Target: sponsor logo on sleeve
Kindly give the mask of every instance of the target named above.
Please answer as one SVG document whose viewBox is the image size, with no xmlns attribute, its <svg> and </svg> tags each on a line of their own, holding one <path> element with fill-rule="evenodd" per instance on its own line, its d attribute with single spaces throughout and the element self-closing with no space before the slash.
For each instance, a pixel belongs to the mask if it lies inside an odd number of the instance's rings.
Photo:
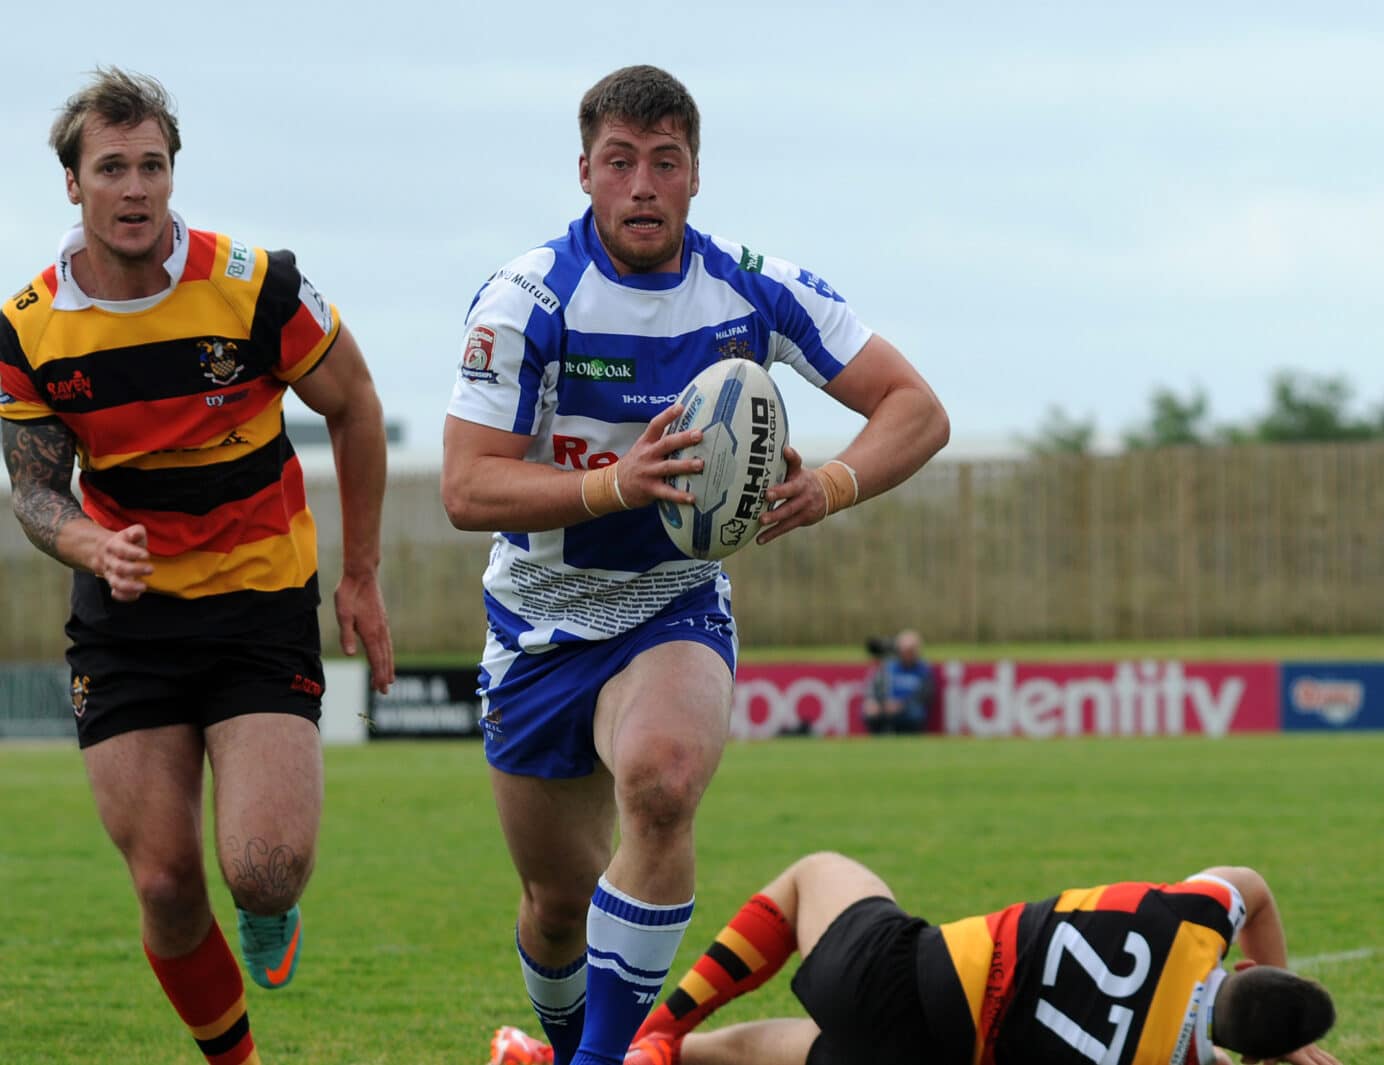
<svg viewBox="0 0 1384 1065">
<path fill-rule="evenodd" d="M 636 378 L 636 361 L 631 358 L 611 358 L 589 357 L 568 355 L 564 358 L 563 373 L 567 378 L 597 382 L 633 382 Z"/>
<path fill-rule="evenodd" d="M 228 255 L 225 275 L 231 278 L 249 281 L 253 273 L 254 263 L 254 255 L 246 245 L 236 240 L 232 240 Z"/>
<path fill-rule="evenodd" d="M 459 369 L 460 376 L 468 380 L 478 382 L 494 383 L 498 381 L 498 374 L 491 369 L 495 336 L 494 329 L 479 325 L 473 327 L 467 337 Z"/>
<path fill-rule="evenodd" d="M 234 341 L 210 338 L 198 342 L 196 346 L 200 353 L 200 362 L 204 377 L 219 387 L 233 383 L 244 369 L 244 365 L 238 361 L 238 346 Z"/>
<path fill-rule="evenodd" d="M 557 297 L 543 285 L 522 273 L 506 269 L 502 269 L 496 272 L 496 277 L 513 285 L 530 296 L 540 307 L 549 312 L 555 312 L 559 305 Z"/>
<path fill-rule="evenodd" d="M 761 273 L 764 260 L 763 254 L 754 253 L 747 248 L 743 248 L 741 257 L 739 263 L 740 268 L 749 272 Z"/>
<path fill-rule="evenodd" d="M 332 315 L 330 307 L 326 301 L 306 277 L 302 275 L 300 283 L 299 299 L 312 315 L 324 334 L 330 333 L 332 328 Z"/>
<path fill-rule="evenodd" d="M 844 302 L 843 298 L 823 279 L 819 276 L 806 270 L 801 270 L 797 280 L 802 284 L 812 289 L 824 298 L 838 302 Z"/>
</svg>

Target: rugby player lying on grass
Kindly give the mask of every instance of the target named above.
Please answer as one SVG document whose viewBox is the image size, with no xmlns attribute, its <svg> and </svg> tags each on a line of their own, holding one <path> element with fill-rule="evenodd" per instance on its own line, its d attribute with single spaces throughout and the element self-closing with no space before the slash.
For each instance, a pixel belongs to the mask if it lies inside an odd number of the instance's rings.
<svg viewBox="0 0 1384 1065">
<path fill-rule="evenodd" d="M 839 1065 L 845 1063 L 926 1061 L 938 1065 L 1170 1065 L 1229 1065 L 1228 1049 L 1249 1062 L 1340 1065 L 1335 1057 L 1314 1044 L 1335 1023 L 1334 1005 L 1322 986 L 1286 971 L 1285 929 L 1265 878 L 1249 867 L 1213 867 L 1173 885 L 1127 882 L 1065 891 L 1057 896 L 935 926 L 900 909 L 884 881 L 870 869 L 840 854 L 817 853 L 798 860 L 744 905 L 664 1002 L 647 1017 L 625 1059 L 626 1065 Z M 760 1020 L 702 1033 L 693 1030 L 717 1008 L 767 982 L 797 949 L 804 958 L 791 987 L 812 1018 Z M 1228 973 L 1221 962 L 1236 937 L 1245 957 Z M 521 1061 L 518 1039 L 508 1061 Z"/>
</svg>

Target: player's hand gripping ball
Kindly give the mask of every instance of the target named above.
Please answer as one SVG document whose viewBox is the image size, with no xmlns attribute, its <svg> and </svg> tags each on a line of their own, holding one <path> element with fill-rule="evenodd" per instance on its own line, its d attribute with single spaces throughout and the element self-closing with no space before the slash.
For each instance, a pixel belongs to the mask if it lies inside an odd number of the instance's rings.
<svg viewBox="0 0 1384 1065">
<path fill-rule="evenodd" d="M 759 529 L 759 519 L 766 506 L 765 491 L 783 481 L 787 473 L 784 449 L 788 442 L 788 422 L 782 398 L 768 371 L 748 359 L 722 359 L 699 373 L 678 397 L 684 413 L 665 432 L 701 429 L 701 443 L 673 453 L 672 458 L 702 457 L 703 471 L 669 478 L 671 485 L 694 494 L 696 501 L 689 505 L 661 501 L 657 507 L 667 534 L 680 551 L 693 559 L 724 559 L 751 541 Z"/>
</svg>

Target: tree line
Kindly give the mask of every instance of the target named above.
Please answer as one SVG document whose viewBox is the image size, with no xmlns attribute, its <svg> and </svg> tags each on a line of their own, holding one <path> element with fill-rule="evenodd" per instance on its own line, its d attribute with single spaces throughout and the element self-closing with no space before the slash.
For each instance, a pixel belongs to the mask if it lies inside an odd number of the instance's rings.
<svg viewBox="0 0 1384 1065">
<path fill-rule="evenodd" d="M 1217 423 L 1212 418 L 1208 396 L 1200 387 L 1185 395 L 1166 388 L 1155 389 L 1150 398 L 1150 407 L 1146 420 L 1120 434 L 1123 448 L 1129 451 L 1175 446 L 1210 446 L 1249 443 L 1349 442 L 1384 438 L 1384 406 L 1363 417 L 1352 412 L 1355 390 L 1343 376 L 1319 376 L 1291 370 L 1278 372 L 1270 381 L 1270 402 L 1267 412 L 1243 424 Z M 1050 407 L 1035 434 L 1020 440 L 1032 455 L 1087 454 L 1093 450 L 1097 429 L 1096 418 L 1080 419 L 1057 405 Z"/>
</svg>

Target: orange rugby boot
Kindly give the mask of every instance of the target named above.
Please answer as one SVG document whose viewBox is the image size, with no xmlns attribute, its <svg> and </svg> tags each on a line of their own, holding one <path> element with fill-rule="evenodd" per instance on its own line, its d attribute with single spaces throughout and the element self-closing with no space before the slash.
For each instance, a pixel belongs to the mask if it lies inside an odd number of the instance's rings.
<svg viewBox="0 0 1384 1065">
<path fill-rule="evenodd" d="M 552 1047 L 528 1035 L 517 1027 L 505 1025 L 498 1028 L 493 1035 L 491 1043 L 491 1053 L 489 1065 L 552 1065 L 554 1058 Z"/>
<path fill-rule="evenodd" d="M 682 1039 L 664 1032 L 654 1031 L 637 1040 L 626 1053 L 623 1065 L 680 1065 L 680 1054 Z"/>
</svg>

